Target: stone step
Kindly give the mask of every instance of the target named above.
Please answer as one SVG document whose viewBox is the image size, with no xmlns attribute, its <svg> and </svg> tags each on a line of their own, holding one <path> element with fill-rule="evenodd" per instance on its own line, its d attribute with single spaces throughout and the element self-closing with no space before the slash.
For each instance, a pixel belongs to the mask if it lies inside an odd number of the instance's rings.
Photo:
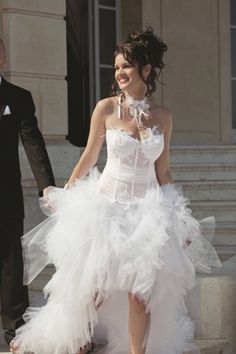
<svg viewBox="0 0 236 354">
<path fill-rule="evenodd" d="M 216 245 L 215 248 L 219 257 L 222 262 L 225 261 L 229 260 L 236 255 L 236 246 L 226 245 L 222 245 L 220 246 Z"/>
<path fill-rule="evenodd" d="M 232 223 L 228 222 L 230 223 L 217 223 L 216 226 L 215 235 L 213 241 L 213 245 L 215 246 L 216 250 L 222 261 L 230 258 L 236 254 L 236 222 L 232 222 Z"/>
<path fill-rule="evenodd" d="M 205 171 L 207 172 L 207 166 L 211 166 L 209 171 L 217 172 L 219 171 L 224 180 L 224 174 L 220 172 L 222 169 L 228 169 L 229 173 L 233 176 L 233 172 L 235 172 L 236 158 L 236 145 L 231 145 L 225 146 L 172 146 L 170 150 L 170 162 L 172 169 L 178 168 L 179 165 L 183 166 L 183 172 L 184 168 L 188 174 L 191 169 L 191 166 L 197 165 L 202 173 Z M 100 169 L 103 169 L 107 157 L 106 153 L 106 149 L 107 148 L 103 147 L 100 154 L 98 162 Z"/>
<path fill-rule="evenodd" d="M 236 280 L 235 276 L 236 272 L 235 268 L 236 264 L 235 260 L 224 263 L 222 267 L 216 270 L 211 274 L 198 274 L 196 286 L 192 289 L 186 297 L 186 304 L 188 308 L 195 325 L 195 337 L 199 339 L 200 346 L 204 353 L 215 353 L 226 350 L 227 343 L 220 340 L 227 340 L 228 342 L 227 354 L 236 354 L 236 342 L 235 338 L 236 328 Z M 202 340 L 207 340 L 206 342 Z"/>
<path fill-rule="evenodd" d="M 236 162 L 231 164 L 223 163 L 218 163 L 216 164 L 208 162 L 210 163 L 183 163 L 179 164 L 175 163 L 171 164 L 171 169 L 173 177 L 176 182 L 181 181 L 219 181 L 236 180 Z"/>
<path fill-rule="evenodd" d="M 171 146 L 170 151 L 170 159 L 171 163 L 201 163 L 236 163 L 236 145 L 214 145 L 210 146 Z M 63 141 L 58 144 L 56 142 L 48 141 L 47 144 L 47 149 L 51 160 L 56 169 L 56 175 L 60 176 L 61 172 L 65 170 L 64 167 L 69 168 L 73 168 L 74 164 L 76 163 L 83 152 L 84 148 L 79 148 L 72 145 L 67 141 Z M 23 166 L 28 170 L 28 164 L 26 156 L 23 148 L 21 144 L 19 150 L 22 164 L 27 166 Z M 103 146 L 100 153 L 99 160 L 101 164 L 104 164 L 106 160 L 106 148 L 107 147 Z M 65 161 L 65 166 L 62 165 Z"/>
<path fill-rule="evenodd" d="M 230 258 L 236 254 L 236 202 L 224 202 L 220 201 L 210 202 L 198 202 L 196 201 L 191 203 L 191 208 L 195 217 L 199 220 L 208 216 L 214 216 L 216 220 L 216 226 L 215 235 L 213 241 L 213 245 L 214 245 L 219 256 L 222 261 Z"/>
<path fill-rule="evenodd" d="M 220 163 L 227 164 L 231 164 L 236 163 L 236 145 L 219 145 L 215 146 L 171 146 L 170 151 L 170 160 L 171 164 L 175 164 L 184 163 L 182 164 L 191 163 L 189 164 L 195 163 L 199 164 L 204 163 L 213 163 L 217 164 Z M 100 154 L 99 161 L 104 163 L 106 159 L 106 147 L 103 147 Z"/>
<path fill-rule="evenodd" d="M 192 201 L 215 201 L 213 200 L 220 201 L 235 201 L 236 204 L 236 180 L 234 181 L 187 181 L 180 183 L 183 187 L 185 195 Z"/>
<path fill-rule="evenodd" d="M 206 218 L 208 216 L 214 216 L 216 220 L 217 223 L 234 223 L 236 219 L 236 202 L 231 200 L 227 201 L 219 201 L 215 200 L 217 201 L 191 201 L 191 202 L 190 206 L 193 212 L 193 215 L 198 219 Z"/>
<path fill-rule="evenodd" d="M 224 339 L 203 340 L 198 340 L 200 339 L 196 340 L 195 341 L 200 350 L 200 354 L 224 354 L 224 351 L 227 349 L 228 345 L 228 341 Z"/>
<path fill-rule="evenodd" d="M 229 164 L 236 163 L 236 145 L 219 145 L 215 146 L 172 146 L 170 150 L 170 158 L 171 164 L 173 163 L 177 164 L 195 163 L 200 164 L 204 163 L 208 163 L 219 164 L 217 163 Z"/>
<path fill-rule="evenodd" d="M 196 343 L 200 349 L 200 354 L 224 354 L 224 350 L 227 348 L 228 344 L 229 343 L 225 340 L 221 339 L 217 339 L 215 340 L 197 340 L 195 341 Z M 10 354 L 10 352 L 8 350 L 8 346 L 6 345 L 1 345 L 0 348 L 0 353 L 3 354 Z M 102 349 L 102 348 L 100 345 L 99 347 L 95 347 L 95 350 L 94 348 L 93 353 L 95 353 Z M 193 353 L 189 353 L 187 354 L 191 354 Z"/>
<path fill-rule="evenodd" d="M 221 246 L 225 245 L 226 244 L 232 246 L 236 246 L 236 219 L 235 222 L 221 223 L 216 223 L 216 227 L 214 239 L 214 245 Z"/>
<path fill-rule="evenodd" d="M 233 173 L 235 172 L 236 158 L 236 146 L 234 145 L 222 146 L 175 146 L 171 147 L 170 161 L 173 171 L 176 170 L 176 180 L 184 180 L 185 178 L 189 179 L 189 177 L 183 174 L 192 175 L 194 180 L 198 178 L 208 179 L 212 179 L 215 174 L 222 180 L 233 178 Z M 67 142 L 59 144 L 53 143 L 50 142 L 47 146 L 48 151 L 52 164 L 55 176 L 64 180 L 67 179 L 81 155 L 81 154 L 84 149 L 73 146 Z M 29 179 L 33 178 L 32 172 L 29 165 L 25 152 L 21 145 L 19 150 L 22 170 L 22 179 Z M 102 147 L 98 162 L 98 166 L 101 171 L 105 164 L 107 158 L 106 147 Z M 193 167 L 195 171 L 198 170 L 198 174 L 194 175 L 192 168 L 196 163 L 196 168 Z"/>
<path fill-rule="evenodd" d="M 219 201 L 227 201 L 231 200 L 236 202 L 236 180 L 216 181 L 194 181 L 178 181 L 178 185 L 182 186 L 184 191 L 184 195 L 192 201 L 199 201 L 197 200 L 208 201 L 214 200 Z M 34 180 L 28 179 L 24 179 L 22 183 L 24 190 L 24 194 L 25 198 L 31 198 L 33 197 L 38 199 L 37 189 Z M 57 187 L 64 187 L 64 180 L 60 179 L 57 179 Z"/>
<path fill-rule="evenodd" d="M 4 335 L 3 331 L 1 332 L 0 333 L 0 353 L 3 353 L 7 352 L 7 351 L 9 348 L 8 344 L 7 346 L 4 339 Z"/>
<path fill-rule="evenodd" d="M 53 170 L 55 176 L 64 179 L 62 180 L 68 179 L 75 165 L 78 161 L 84 149 L 74 146 L 67 141 L 59 141 L 53 140 L 55 141 L 49 140 L 51 141 L 47 141 L 47 149 L 52 166 Z M 25 152 L 23 147 L 21 143 L 19 145 L 19 152 L 21 167 L 22 175 L 22 179 L 34 179 L 33 174 L 31 169 Z"/>
</svg>

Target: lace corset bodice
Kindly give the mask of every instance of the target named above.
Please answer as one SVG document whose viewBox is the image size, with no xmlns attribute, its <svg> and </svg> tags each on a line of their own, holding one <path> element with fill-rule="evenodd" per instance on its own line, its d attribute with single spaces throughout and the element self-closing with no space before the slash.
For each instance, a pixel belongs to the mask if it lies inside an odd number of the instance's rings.
<svg viewBox="0 0 236 354">
<path fill-rule="evenodd" d="M 107 151 L 107 162 L 98 183 L 98 192 L 104 195 L 112 201 L 128 203 L 144 197 L 148 190 L 157 186 L 157 181 L 154 168 L 154 162 L 162 153 L 164 145 L 163 135 L 155 128 L 149 128 L 146 130 L 147 136 L 141 141 L 131 136 L 129 132 L 118 129 L 111 129 L 106 131 Z"/>
</svg>

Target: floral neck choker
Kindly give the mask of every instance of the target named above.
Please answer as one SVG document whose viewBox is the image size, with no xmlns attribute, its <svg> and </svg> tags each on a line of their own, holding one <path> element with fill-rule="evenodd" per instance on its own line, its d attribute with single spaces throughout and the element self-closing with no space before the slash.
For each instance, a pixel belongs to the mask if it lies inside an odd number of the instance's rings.
<svg viewBox="0 0 236 354">
<path fill-rule="evenodd" d="M 122 117 L 122 97 L 125 97 L 126 109 L 127 109 L 129 113 L 136 122 L 138 126 L 142 127 L 143 125 L 142 118 L 149 119 L 151 114 L 150 111 L 150 106 L 148 102 L 148 98 L 146 96 L 144 99 L 140 100 L 134 99 L 126 93 L 123 93 L 118 96 L 118 118 L 121 119 Z"/>
</svg>

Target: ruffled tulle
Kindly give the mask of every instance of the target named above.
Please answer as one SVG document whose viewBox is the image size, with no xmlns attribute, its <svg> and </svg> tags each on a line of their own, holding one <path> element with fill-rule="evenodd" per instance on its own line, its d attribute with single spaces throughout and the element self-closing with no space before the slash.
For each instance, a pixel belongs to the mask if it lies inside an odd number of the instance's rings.
<svg viewBox="0 0 236 354">
<path fill-rule="evenodd" d="M 88 178 L 77 181 L 73 187 L 67 190 L 52 188 L 47 197 L 41 200 L 41 207 L 50 215 L 43 223 L 23 236 L 23 244 L 25 264 L 25 283 L 29 283 L 48 263 L 54 263 L 56 271 L 44 289 L 44 293 L 48 300 L 46 305 L 39 309 L 29 308 L 25 315 L 26 324 L 17 330 L 16 342 L 22 354 L 26 351 L 32 351 L 36 354 L 54 353 L 59 354 L 74 354 L 94 337 L 97 342 L 102 342 L 106 345 L 101 353 L 112 354 L 128 354 L 128 306 L 127 293 L 131 293 L 146 303 L 147 310 L 151 315 L 149 335 L 146 342 L 146 354 L 179 354 L 193 349 L 193 325 L 187 314 L 183 298 L 195 283 L 195 270 L 209 272 L 212 266 L 219 266 L 220 262 L 214 249 L 208 241 L 212 236 L 214 228 L 214 218 L 208 218 L 200 222 L 193 218 L 190 211 L 187 207 L 188 201 L 174 185 L 167 185 L 150 189 L 144 198 L 129 205 L 110 201 L 98 193 L 96 188 L 99 175 L 95 170 Z M 94 307 L 102 303 L 97 312 Z M 207 237 L 202 237 L 205 232 Z"/>
</svg>

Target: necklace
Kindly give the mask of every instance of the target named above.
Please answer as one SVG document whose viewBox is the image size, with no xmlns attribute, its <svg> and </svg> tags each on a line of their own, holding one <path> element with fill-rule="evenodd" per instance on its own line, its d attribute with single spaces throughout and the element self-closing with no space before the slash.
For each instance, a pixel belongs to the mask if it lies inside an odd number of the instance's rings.
<svg viewBox="0 0 236 354">
<path fill-rule="evenodd" d="M 144 118 L 147 120 L 149 119 L 151 115 L 150 110 L 150 105 L 146 96 L 143 100 L 138 100 L 133 98 L 126 93 L 123 93 L 119 95 L 118 100 L 118 118 L 121 119 L 122 115 L 122 99 L 123 95 L 125 95 L 126 103 L 126 109 L 127 109 L 129 113 L 136 122 L 139 127 L 143 126 L 142 118 Z"/>
</svg>

